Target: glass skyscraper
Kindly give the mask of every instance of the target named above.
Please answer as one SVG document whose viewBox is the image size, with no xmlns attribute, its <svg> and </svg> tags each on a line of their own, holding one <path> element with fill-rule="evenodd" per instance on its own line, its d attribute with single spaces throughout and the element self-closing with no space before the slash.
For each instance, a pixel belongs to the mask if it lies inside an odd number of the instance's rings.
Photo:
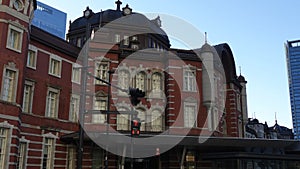
<svg viewBox="0 0 300 169">
<path fill-rule="evenodd" d="M 45 4 L 38 1 L 37 2 L 37 8 L 34 13 L 34 17 L 32 21 L 32 24 L 50 33 L 63 39 L 65 39 L 66 24 L 67 14 L 63 12 Z"/>
<path fill-rule="evenodd" d="M 292 114 L 293 126 L 294 130 L 295 138 L 296 139 L 300 140 L 300 40 L 295 40 L 297 41 L 287 41 L 286 45 L 286 56 L 288 73 L 289 85 L 290 97 L 290 101 Z"/>
</svg>

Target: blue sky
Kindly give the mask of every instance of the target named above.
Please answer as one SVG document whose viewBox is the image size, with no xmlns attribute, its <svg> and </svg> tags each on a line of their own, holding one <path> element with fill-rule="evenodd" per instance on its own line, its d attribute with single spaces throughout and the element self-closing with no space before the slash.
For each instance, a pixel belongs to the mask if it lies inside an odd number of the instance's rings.
<svg viewBox="0 0 300 169">
<path fill-rule="evenodd" d="M 229 0 L 225 1 L 221 0 L 195 0 L 183 1 L 175 0 L 171 1 L 163 0 L 153 0 L 149 1 L 133 0 L 123 0 L 122 8 L 127 4 L 132 8 L 134 12 L 147 13 L 161 13 L 175 16 L 180 18 L 191 24 L 203 32 L 208 32 L 208 40 L 213 45 L 225 42 L 229 44 L 233 52 L 235 59 L 238 76 L 239 74 L 239 66 L 241 66 L 242 72 L 248 82 L 247 86 L 248 100 L 248 111 L 249 117 L 256 117 L 262 122 L 267 121 L 269 125 L 273 125 L 275 120 L 275 112 L 277 112 L 277 119 L 279 124 L 292 128 L 291 113 L 289 99 L 288 82 L 285 55 L 284 43 L 288 40 L 300 39 L 300 32 L 299 11 L 300 1 L 291 0 L 281 1 L 262 0 L 243 1 Z M 42 2 L 67 13 L 67 22 L 82 16 L 85 9 L 88 6 L 95 12 L 108 9 L 115 9 L 114 0 L 46 0 L 39 0 Z M 162 19 L 162 26 L 164 21 Z"/>
</svg>

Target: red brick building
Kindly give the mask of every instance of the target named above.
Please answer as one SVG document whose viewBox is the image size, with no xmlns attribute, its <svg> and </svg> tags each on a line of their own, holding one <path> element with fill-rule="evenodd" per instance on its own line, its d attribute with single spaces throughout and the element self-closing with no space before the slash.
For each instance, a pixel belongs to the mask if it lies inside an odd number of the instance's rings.
<svg viewBox="0 0 300 169">
<path fill-rule="evenodd" d="M 168 37 L 161 28 L 160 17 L 150 20 L 140 13 L 135 13 L 127 6 L 121 9 L 119 2 L 116 10 L 107 10 L 96 13 L 87 8 L 82 16 L 70 24 L 67 42 L 31 25 L 32 11 L 36 8 L 36 0 L 1 0 L 0 5 L 0 27 L 1 31 L 0 56 L 0 80 L 1 84 L 0 111 L 0 168 L 7 169 L 76 168 L 79 122 L 80 109 L 85 113 L 82 120 L 85 131 L 82 168 L 104 168 L 106 164 L 111 168 L 130 168 L 131 163 L 136 168 L 217 168 L 226 158 L 220 155 L 216 157 L 204 156 L 210 153 L 234 151 L 244 152 L 245 146 L 255 147 L 260 150 L 265 145 L 261 142 L 254 143 L 248 140 L 244 141 L 239 140 L 244 134 L 244 126 L 247 120 L 246 81 L 242 76 L 237 77 L 233 54 L 228 44 L 220 44 L 212 47 L 206 43 L 198 50 L 171 49 Z M 135 138 L 134 153 L 139 154 L 139 150 L 151 151 L 154 156 L 129 158 L 132 142 L 128 142 L 130 134 L 131 116 L 127 114 L 101 114 L 99 110 L 107 110 L 112 111 L 138 111 L 137 117 L 142 120 L 140 138 L 160 137 L 159 143 L 143 142 Z M 138 105 L 133 107 L 127 94 L 96 79 L 92 75 L 108 81 L 122 89 L 137 88 L 145 91 L 146 95 Z M 88 71 L 91 75 L 87 76 L 86 90 L 82 94 L 82 60 L 88 54 Z M 124 16 L 133 18 L 131 23 L 115 25 L 109 23 Z M 273 147 L 286 148 L 288 143 L 275 142 Z M 80 107 L 81 98 L 85 98 L 84 108 Z M 201 140 L 211 136 L 205 144 L 200 144 Z M 104 142 L 109 132 L 111 143 Z M 235 168 L 236 163 L 232 162 L 226 168 Z M 246 165 L 249 161 L 238 161 L 239 165 Z M 242 146 L 231 145 L 239 141 L 243 142 Z M 86 38 L 92 35 L 92 40 L 86 43 Z M 82 48 L 84 44 L 88 45 L 88 50 Z M 293 156 L 286 156 L 290 159 L 297 158 Z M 109 74 L 109 69 L 115 72 Z M 227 140 L 226 137 L 235 138 Z M 110 29 L 100 29 L 105 27 Z"/>
</svg>

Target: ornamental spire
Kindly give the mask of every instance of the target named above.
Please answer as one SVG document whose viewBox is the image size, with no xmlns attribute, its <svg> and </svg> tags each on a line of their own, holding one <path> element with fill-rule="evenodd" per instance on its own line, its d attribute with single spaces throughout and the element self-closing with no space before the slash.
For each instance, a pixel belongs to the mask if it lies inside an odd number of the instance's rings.
<svg viewBox="0 0 300 169">
<path fill-rule="evenodd" d="M 116 1 L 115 4 L 117 4 L 117 9 L 115 10 L 120 11 L 120 7 L 122 3 L 120 0 Z"/>
</svg>

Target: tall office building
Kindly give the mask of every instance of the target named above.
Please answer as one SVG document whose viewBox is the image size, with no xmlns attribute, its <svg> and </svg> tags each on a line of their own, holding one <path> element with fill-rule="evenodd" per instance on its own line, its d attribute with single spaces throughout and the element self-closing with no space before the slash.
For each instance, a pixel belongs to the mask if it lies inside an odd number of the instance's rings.
<svg viewBox="0 0 300 169">
<path fill-rule="evenodd" d="M 295 136 L 295 139 L 300 139 L 300 40 L 296 40 L 294 41 L 287 41 L 286 46 L 286 56 L 288 73 L 289 83 L 290 99 L 292 115 L 294 132 Z"/>
<path fill-rule="evenodd" d="M 37 2 L 37 8 L 34 13 L 34 17 L 32 21 L 32 24 L 54 35 L 63 39 L 65 39 L 66 23 L 66 19 L 67 15 L 66 13 L 56 9 L 43 3 L 39 2 Z"/>
</svg>

